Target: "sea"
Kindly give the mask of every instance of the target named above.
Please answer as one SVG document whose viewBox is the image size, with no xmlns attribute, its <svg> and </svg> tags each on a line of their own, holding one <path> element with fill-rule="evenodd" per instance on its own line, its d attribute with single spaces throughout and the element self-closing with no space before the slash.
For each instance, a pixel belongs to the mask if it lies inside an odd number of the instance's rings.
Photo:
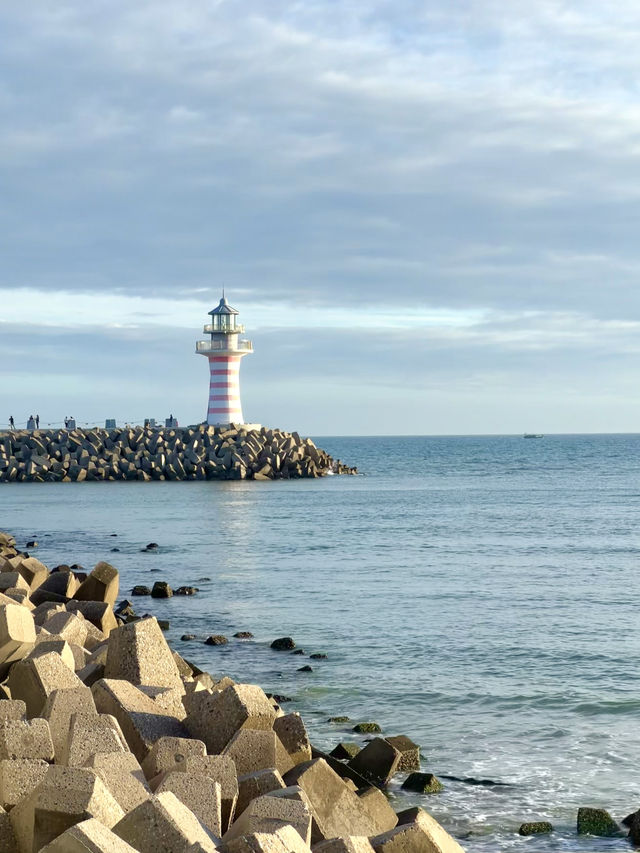
<svg viewBox="0 0 640 853">
<path fill-rule="evenodd" d="M 315 443 L 361 471 L 358 476 L 332 476 L 311 481 L 17 484 L 0 486 L 0 528 L 13 532 L 22 548 L 33 537 L 40 544 L 33 553 L 49 565 L 78 563 L 87 568 L 104 559 L 120 569 L 122 598 L 137 584 L 195 585 L 200 591 L 192 597 L 132 598 L 136 611 L 169 620 L 168 640 L 184 657 L 213 674 L 250 682 L 287 698 L 282 707 L 302 713 L 313 743 L 327 751 L 343 740 L 363 744 L 366 738 L 351 731 L 355 722 L 376 721 L 386 735 L 405 734 L 420 746 L 422 769 L 438 776 L 445 789 L 425 796 L 401 790 L 402 775 L 391 784 L 388 795 L 397 810 L 418 804 L 432 814 L 469 852 L 628 850 L 628 840 L 576 835 L 576 814 L 580 805 L 607 809 L 618 822 L 640 806 L 640 435 L 549 435 L 525 441 L 522 436 L 406 437 L 318 437 Z M 527 838 L 517 835 L 521 822 L 546 819 L 554 825 L 553 834 Z M 290 635 L 305 655 L 271 650 L 272 640 Z M 209 646 L 202 641 L 214 633 L 230 638 L 227 645 Z M 251 640 L 233 638 L 240 630 L 254 634 Z M 349 716 L 349 722 L 328 722 L 334 716 Z M 158 550 L 141 550 L 154 541 Z"/>
</svg>

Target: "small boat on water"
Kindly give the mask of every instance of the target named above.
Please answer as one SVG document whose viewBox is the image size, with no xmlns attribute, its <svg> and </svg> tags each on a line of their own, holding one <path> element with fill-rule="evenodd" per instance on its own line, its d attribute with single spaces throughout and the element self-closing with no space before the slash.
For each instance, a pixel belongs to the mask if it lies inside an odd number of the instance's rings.
<svg viewBox="0 0 640 853">
<path fill-rule="evenodd" d="M 526 433 L 524 433 L 523 438 L 528 439 L 539 439 L 544 437 L 544 435 L 542 434 Z"/>
</svg>

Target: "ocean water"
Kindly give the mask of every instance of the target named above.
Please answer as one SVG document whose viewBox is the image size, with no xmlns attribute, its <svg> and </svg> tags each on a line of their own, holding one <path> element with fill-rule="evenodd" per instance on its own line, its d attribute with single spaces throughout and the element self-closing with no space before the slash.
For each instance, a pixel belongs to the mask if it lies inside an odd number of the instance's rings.
<svg viewBox="0 0 640 853">
<path fill-rule="evenodd" d="M 443 793 L 427 796 L 401 792 L 399 778 L 389 790 L 395 808 L 423 805 L 470 851 L 627 850 L 625 838 L 601 839 L 575 835 L 576 810 L 580 805 L 605 807 L 619 820 L 640 806 L 640 617 L 640 435 L 593 436 L 491 437 L 321 438 L 316 443 L 360 469 L 362 476 L 274 482 L 20 484 L 0 486 L 0 528 L 14 532 L 22 545 L 34 535 L 40 544 L 36 555 L 50 565 L 77 562 L 87 567 L 104 558 L 120 568 L 123 596 L 137 583 L 195 584 L 201 590 L 195 598 L 133 599 L 137 610 L 170 619 L 169 640 L 185 657 L 214 673 L 261 684 L 265 689 L 291 697 L 284 709 L 301 711 L 316 745 L 328 749 L 342 740 L 363 741 L 350 730 L 354 722 L 375 720 L 387 734 L 407 734 L 422 747 L 422 768 L 441 776 L 469 777 L 503 783 L 491 786 L 446 780 Z M 326 661 L 272 651 L 269 643 L 288 634 L 308 653 L 326 652 Z M 521 821 L 548 819 L 557 827 L 552 835 L 523 839 L 516 834 Z M 216 632 L 230 637 L 228 646 L 206 647 L 200 640 Z M 233 640 L 232 634 L 245 629 L 254 633 L 253 641 Z M 345 714 L 352 723 L 329 724 L 328 717 Z M 158 552 L 140 552 L 151 540 L 159 544 Z M 186 631 L 200 638 L 189 642 L 179 639 Z M 310 662 L 312 673 L 297 671 Z"/>
</svg>

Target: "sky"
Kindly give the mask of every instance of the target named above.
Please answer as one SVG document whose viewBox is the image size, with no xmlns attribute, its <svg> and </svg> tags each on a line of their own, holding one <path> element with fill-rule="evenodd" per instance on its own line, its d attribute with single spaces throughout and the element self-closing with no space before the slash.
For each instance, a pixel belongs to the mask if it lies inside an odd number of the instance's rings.
<svg viewBox="0 0 640 853">
<path fill-rule="evenodd" d="M 80 424 L 176 416 L 182 425 L 204 420 L 208 394 L 208 365 L 193 349 L 224 287 L 256 349 L 241 365 L 244 419 L 313 435 L 640 432 L 640 231 L 640 5 L 630 0 L 607 4 L 585 0 L 220 0 L 34 0 L 0 6 L 0 428 L 12 413 L 18 425 L 37 412 L 46 426 L 73 414 Z"/>
</svg>

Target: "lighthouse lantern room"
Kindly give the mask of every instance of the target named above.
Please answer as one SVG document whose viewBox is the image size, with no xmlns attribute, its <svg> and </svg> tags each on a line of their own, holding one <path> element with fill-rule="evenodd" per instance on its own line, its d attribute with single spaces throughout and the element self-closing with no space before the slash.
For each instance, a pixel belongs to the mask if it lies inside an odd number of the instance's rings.
<svg viewBox="0 0 640 853">
<path fill-rule="evenodd" d="M 209 362 L 210 378 L 208 406 L 206 422 L 210 425 L 244 424 L 240 395 L 239 380 L 240 361 L 244 356 L 253 352 L 252 341 L 242 340 L 238 337 L 244 333 L 244 327 L 237 322 L 239 312 L 230 306 L 223 295 L 217 307 L 210 311 L 211 323 L 204 326 L 203 332 L 211 337 L 207 340 L 196 342 L 196 353 L 206 356 Z"/>
</svg>

